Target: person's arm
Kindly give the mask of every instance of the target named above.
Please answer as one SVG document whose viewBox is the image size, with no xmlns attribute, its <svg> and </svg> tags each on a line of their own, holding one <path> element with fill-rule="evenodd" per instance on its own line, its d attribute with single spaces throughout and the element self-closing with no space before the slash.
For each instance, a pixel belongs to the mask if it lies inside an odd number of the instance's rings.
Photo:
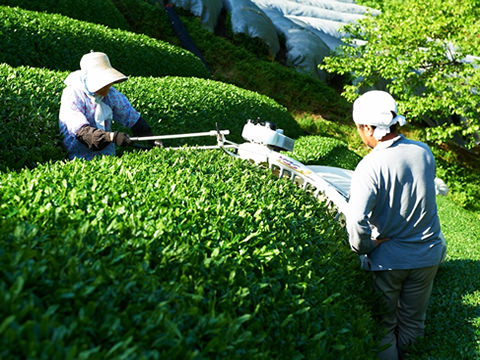
<svg viewBox="0 0 480 360">
<path fill-rule="evenodd" d="M 87 146 L 90 150 L 97 151 L 104 149 L 108 145 L 113 142 L 120 146 L 126 146 L 131 144 L 132 142 L 126 133 L 118 132 L 110 132 L 99 129 L 86 125 L 78 130 L 76 134 L 76 138 L 82 143 Z"/>
<path fill-rule="evenodd" d="M 146 121 L 140 116 L 137 122 L 131 128 L 134 135 L 139 137 L 154 136 L 154 135 L 150 127 Z M 148 142 L 151 146 L 163 147 L 163 142 L 160 140 L 153 140 Z"/>
<path fill-rule="evenodd" d="M 59 114 L 59 122 L 64 131 L 72 136 L 74 136 L 80 128 L 89 124 L 88 120 L 82 110 L 85 105 L 79 91 L 69 86 L 67 86 L 62 93 L 60 109 Z"/>
<path fill-rule="evenodd" d="M 134 135 L 139 137 L 154 136 L 154 135 L 148 123 L 141 116 L 139 112 L 134 109 L 125 95 L 121 93 L 113 87 L 111 87 L 108 96 L 108 105 L 112 108 L 115 121 L 119 122 L 123 126 L 131 128 Z M 164 147 L 161 140 L 156 140 L 148 142 L 152 146 Z"/>
<path fill-rule="evenodd" d="M 377 241 L 377 240 L 371 238 L 371 230 L 367 218 L 365 217 L 360 218 L 357 216 L 349 214 L 349 218 L 347 220 L 347 229 L 349 236 L 349 243 L 352 250 L 359 255 L 363 254 L 367 254 L 375 248 L 382 240 Z"/>
<path fill-rule="evenodd" d="M 375 248 L 382 240 L 375 241 L 372 237 L 372 231 L 370 227 L 369 218 L 371 211 L 375 205 L 376 194 L 374 189 L 373 182 L 369 175 L 368 166 L 365 162 L 361 162 L 355 171 L 352 177 L 350 192 L 350 197 L 348 205 L 348 210 L 346 216 L 350 247 L 356 254 L 367 254 Z"/>
<path fill-rule="evenodd" d="M 137 121 L 131 128 L 132 131 L 134 135 L 135 136 L 139 137 L 152 136 L 154 135 L 148 123 L 140 116 Z"/>
</svg>

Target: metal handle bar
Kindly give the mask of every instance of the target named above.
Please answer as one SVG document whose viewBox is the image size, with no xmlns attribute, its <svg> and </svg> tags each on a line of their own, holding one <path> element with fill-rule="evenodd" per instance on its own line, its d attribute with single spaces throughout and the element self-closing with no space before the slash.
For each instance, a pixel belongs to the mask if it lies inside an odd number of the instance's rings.
<svg viewBox="0 0 480 360">
<path fill-rule="evenodd" d="M 189 133 L 183 134 L 161 135 L 156 136 L 136 137 L 130 137 L 130 140 L 135 141 L 143 141 L 162 140 L 167 139 L 184 138 L 190 137 L 213 136 L 218 136 L 219 134 L 224 135 L 229 135 L 231 131 L 227 130 L 222 130 L 218 131 L 216 130 L 212 130 L 208 132 Z"/>
</svg>

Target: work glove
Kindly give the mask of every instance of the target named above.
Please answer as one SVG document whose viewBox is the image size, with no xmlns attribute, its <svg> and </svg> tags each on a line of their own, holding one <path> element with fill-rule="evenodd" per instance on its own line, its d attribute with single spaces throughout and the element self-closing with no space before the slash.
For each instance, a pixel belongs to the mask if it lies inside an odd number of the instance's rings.
<svg viewBox="0 0 480 360">
<path fill-rule="evenodd" d="M 116 131 L 115 133 L 114 131 L 113 141 L 116 145 L 121 146 L 128 146 L 132 144 L 132 142 L 129 136 L 125 133 Z"/>
<path fill-rule="evenodd" d="M 77 140 L 88 147 L 90 150 L 97 151 L 103 150 L 107 146 L 113 141 L 113 139 L 110 132 L 109 132 L 86 125 L 78 130 L 76 134 Z"/>
</svg>

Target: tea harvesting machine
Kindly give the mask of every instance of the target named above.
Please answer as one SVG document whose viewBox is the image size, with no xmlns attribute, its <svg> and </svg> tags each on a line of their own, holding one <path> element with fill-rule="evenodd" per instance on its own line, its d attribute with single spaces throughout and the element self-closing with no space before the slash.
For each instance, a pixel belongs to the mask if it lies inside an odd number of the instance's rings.
<svg viewBox="0 0 480 360">
<path fill-rule="evenodd" d="M 284 135 L 283 130 L 277 128 L 274 123 L 248 120 L 242 131 L 242 138 L 247 141 L 241 144 L 227 140 L 226 136 L 230 134 L 230 130 L 213 130 L 205 132 L 139 137 L 132 137 L 131 141 L 150 141 L 207 136 L 216 137 L 217 144 L 209 146 L 195 146 L 194 149 L 221 149 L 226 153 L 233 157 L 251 161 L 257 165 L 268 167 L 274 174 L 280 178 L 286 177 L 291 181 L 320 199 L 325 201 L 336 219 L 342 223 L 348 202 L 351 178 L 353 171 L 341 168 L 328 166 L 307 166 L 287 155 L 286 152 L 293 151 L 294 140 Z M 169 149 L 183 149 L 179 147 L 172 147 Z"/>
<path fill-rule="evenodd" d="M 286 152 L 293 151 L 294 140 L 284 135 L 283 130 L 277 128 L 274 123 L 248 120 L 242 131 L 242 138 L 247 141 L 241 144 L 227 140 L 226 136 L 230 134 L 229 130 L 213 130 L 205 132 L 139 137 L 132 137 L 131 141 L 159 141 L 169 139 L 209 136 L 216 137 L 217 145 L 201 146 L 195 146 L 194 149 L 221 149 L 226 153 L 234 157 L 250 161 L 260 166 L 266 166 L 276 175 L 280 178 L 287 177 L 294 183 L 311 193 L 316 197 L 326 202 L 328 208 L 337 221 L 344 225 L 350 191 L 350 183 L 354 171 L 337 167 L 313 165 L 305 165 L 299 161 L 287 155 Z M 436 194 L 444 195 L 448 194 L 448 187 L 440 178 L 435 178 Z M 184 149 L 183 147 L 168 147 L 175 150 Z"/>
</svg>

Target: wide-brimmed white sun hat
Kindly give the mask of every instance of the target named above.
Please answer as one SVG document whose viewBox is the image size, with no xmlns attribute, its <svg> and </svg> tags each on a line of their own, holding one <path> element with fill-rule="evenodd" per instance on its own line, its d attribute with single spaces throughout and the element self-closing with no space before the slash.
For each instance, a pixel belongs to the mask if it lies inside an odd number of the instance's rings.
<svg viewBox="0 0 480 360">
<path fill-rule="evenodd" d="M 80 66 L 87 90 L 93 93 L 110 84 L 121 82 L 126 80 L 129 78 L 112 67 L 109 58 L 105 53 L 99 52 L 91 52 L 81 57 Z"/>
<path fill-rule="evenodd" d="M 377 90 L 373 90 L 365 93 L 355 100 L 353 107 L 353 119 L 356 124 L 365 125 L 370 125 L 376 127 L 374 134 L 375 138 L 380 139 L 390 132 L 389 127 L 395 124 L 402 126 L 406 123 L 404 116 L 397 114 L 397 104 L 393 97 L 388 92 Z"/>
</svg>

